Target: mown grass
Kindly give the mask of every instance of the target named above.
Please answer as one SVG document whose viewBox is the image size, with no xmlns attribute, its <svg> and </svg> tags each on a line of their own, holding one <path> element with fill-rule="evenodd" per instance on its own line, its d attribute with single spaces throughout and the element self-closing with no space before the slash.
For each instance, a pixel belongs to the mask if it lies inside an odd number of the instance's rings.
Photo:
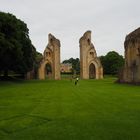
<svg viewBox="0 0 140 140">
<path fill-rule="evenodd" d="M 113 78 L 107 78 L 102 80 L 80 80 L 77 86 L 74 85 L 74 81 L 67 80 L 55 81 L 51 80 L 41 81 L 26 81 L 18 83 L 14 82 L 0 82 L 0 140 L 140 140 L 140 86 L 124 85 L 126 84 L 121 85 L 113 82 L 117 79 Z"/>
</svg>

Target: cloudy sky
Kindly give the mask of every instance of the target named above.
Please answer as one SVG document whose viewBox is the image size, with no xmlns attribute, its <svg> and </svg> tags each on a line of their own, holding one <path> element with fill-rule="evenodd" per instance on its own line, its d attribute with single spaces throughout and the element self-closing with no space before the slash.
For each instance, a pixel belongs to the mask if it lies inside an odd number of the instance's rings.
<svg viewBox="0 0 140 140">
<path fill-rule="evenodd" d="M 79 57 L 79 38 L 88 30 L 92 30 L 92 41 L 95 47 L 98 56 L 103 55 L 110 51 L 114 50 L 123 55 L 124 53 L 124 49 L 123 45 L 126 35 L 140 26 L 140 0 L 0 0 L 0 11 L 7 12 L 14 14 L 18 18 L 24 21 L 27 25 L 29 29 L 29 34 L 33 44 L 39 52 L 43 52 L 48 42 L 48 34 L 51 33 L 57 38 L 61 41 L 61 60 L 67 59 L 71 57 Z"/>
</svg>

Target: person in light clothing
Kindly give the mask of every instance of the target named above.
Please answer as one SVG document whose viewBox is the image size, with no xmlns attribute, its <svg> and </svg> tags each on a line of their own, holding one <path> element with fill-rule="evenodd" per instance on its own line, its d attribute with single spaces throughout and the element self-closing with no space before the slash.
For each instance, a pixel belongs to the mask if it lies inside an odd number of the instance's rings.
<svg viewBox="0 0 140 140">
<path fill-rule="evenodd" d="M 75 81 L 75 84 L 76 86 L 79 80 L 78 76 Z"/>
</svg>

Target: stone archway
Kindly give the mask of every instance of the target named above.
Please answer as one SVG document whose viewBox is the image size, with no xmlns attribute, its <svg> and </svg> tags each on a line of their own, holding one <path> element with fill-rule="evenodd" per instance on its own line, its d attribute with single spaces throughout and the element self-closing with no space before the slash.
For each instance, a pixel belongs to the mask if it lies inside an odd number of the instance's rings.
<svg viewBox="0 0 140 140">
<path fill-rule="evenodd" d="M 52 77 L 52 67 L 50 63 L 47 63 L 45 66 L 45 75 L 46 79 L 51 79 Z"/>
<path fill-rule="evenodd" d="M 91 31 L 86 31 L 82 37 L 81 37 L 79 41 L 80 45 L 80 77 L 83 79 L 87 79 L 92 78 L 99 79 L 103 78 L 103 69 L 100 61 L 98 57 L 97 56 L 94 46 L 91 41 Z M 52 74 L 51 72 L 52 78 L 52 79 L 56 79 L 54 80 L 60 79 L 60 41 L 53 36 L 54 35 L 49 34 L 48 37 L 48 44 L 44 52 L 42 62 L 40 63 L 39 72 L 39 79 L 45 79 L 46 64 L 51 64 L 51 68 Z"/>
<path fill-rule="evenodd" d="M 48 72 L 48 76 L 47 74 L 48 77 L 50 73 L 51 78 L 56 80 L 60 79 L 60 41 L 53 36 L 54 35 L 49 34 L 48 37 L 48 44 L 45 50 L 44 49 L 43 58 L 40 65 L 39 70 L 39 79 L 45 79 L 46 77 L 46 65 L 48 65 L 47 69 L 48 67 L 48 69 L 51 68 L 51 72 Z"/>
<path fill-rule="evenodd" d="M 97 56 L 95 48 L 91 41 L 91 31 L 87 31 L 87 33 L 86 31 L 82 37 L 81 37 L 79 41 L 80 47 L 80 75 L 82 79 L 102 79 L 103 77 L 103 70 L 100 60 Z"/>
<path fill-rule="evenodd" d="M 94 64 L 92 62 L 89 66 L 89 79 L 95 79 L 96 77 L 96 69 Z"/>
</svg>

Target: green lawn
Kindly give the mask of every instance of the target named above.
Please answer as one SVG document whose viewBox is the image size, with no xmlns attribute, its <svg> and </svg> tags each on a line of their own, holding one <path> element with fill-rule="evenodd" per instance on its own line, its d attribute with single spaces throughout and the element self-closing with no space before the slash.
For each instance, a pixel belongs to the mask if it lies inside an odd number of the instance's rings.
<svg viewBox="0 0 140 140">
<path fill-rule="evenodd" d="M 117 79 L 111 78 L 100 80 L 80 80 L 77 86 L 74 85 L 74 81 L 67 80 L 55 81 L 50 80 L 42 81 L 29 81 L 17 83 L 15 82 L 0 82 L 0 140 L 140 140 L 140 86 L 124 85 L 120 85 L 113 82 Z"/>
</svg>

